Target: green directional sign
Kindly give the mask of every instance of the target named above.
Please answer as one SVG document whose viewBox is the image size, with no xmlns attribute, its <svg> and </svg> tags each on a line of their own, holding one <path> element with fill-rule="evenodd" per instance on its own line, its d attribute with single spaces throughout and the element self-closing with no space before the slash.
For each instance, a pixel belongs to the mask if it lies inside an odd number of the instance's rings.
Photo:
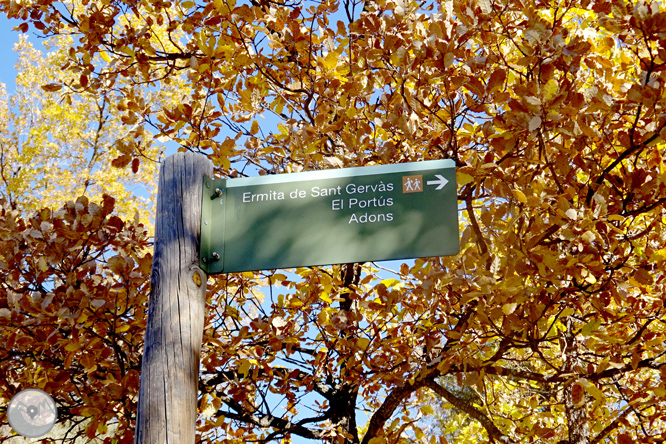
<svg viewBox="0 0 666 444">
<path fill-rule="evenodd" d="M 200 265 L 208 274 L 357 262 L 451 255 L 459 253 L 459 242 L 455 162 L 448 159 L 398 164 L 338 169 L 223 180 L 204 177 L 201 234 Z"/>
</svg>

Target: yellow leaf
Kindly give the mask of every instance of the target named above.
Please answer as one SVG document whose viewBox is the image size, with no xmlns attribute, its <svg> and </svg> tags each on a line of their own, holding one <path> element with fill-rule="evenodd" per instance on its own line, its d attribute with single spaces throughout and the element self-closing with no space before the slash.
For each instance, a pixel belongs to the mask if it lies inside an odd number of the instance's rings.
<svg viewBox="0 0 666 444">
<path fill-rule="evenodd" d="M 323 66 L 328 70 L 333 70 L 337 67 L 338 61 L 338 54 L 334 52 L 329 52 L 323 60 Z"/>
<path fill-rule="evenodd" d="M 228 305 L 227 304 L 226 309 L 228 315 L 235 319 L 239 319 L 239 314 L 238 310 L 235 307 Z"/>
<path fill-rule="evenodd" d="M 122 333 L 127 331 L 130 329 L 130 325 L 128 324 L 123 324 L 125 325 L 118 326 L 115 331 L 117 332 L 115 333 Z"/>
<path fill-rule="evenodd" d="M 209 394 L 205 394 L 203 398 L 201 404 L 201 413 L 206 417 L 210 418 L 215 414 L 217 410 L 214 405 L 212 401 L 213 401 L 213 396 Z"/>
<path fill-rule="evenodd" d="M 559 89 L 559 85 L 557 81 L 553 78 L 552 78 L 545 84 L 543 89 L 546 100 L 548 100 L 552 99 L 555 94 L 558 90 Z"/>
<path fill-rule="evenodd" d="M 588 323 L 581 329 L 580 334 L 584 336 L 588 336 L 598 328 L 601 324 L 602 323 L 598 320 L 594 319 Z"/>
<path fill-rule="evenodd" d="M 596 237 L 596 236 L 593 231 L 587 230 L 581 236 L 582 240 L 583 240 L 588 243 L 590 243 L 594 241 Z"/>
<path fill-rule="evenodd" d="M 421 412 L 422 412 L 425 414 L 434 414 L 434 412 L 433 408 L 429 405 L 428 406 L 427 404 L 420 407 Z"/>
<path fill-rule="evenodd" d="M 40 257 L 38 261 L 38 267 L 40 271 L 44 272 L 48 270 L 48 266 L 45 258 L 44 257 Z"/>
<path fill-rule="evenodd" d="M 327 325 L 330 321 L 330 317 L 328 313 L 329 312 L 323 311 L 319 313 L 318 317 L 318 321 L 321 326 Z"/>
<path fill-rule="evenodd" d="M 385 279 L 380 282 L 380 283 L 385 285 L 387 288 L 394 287 L 399 287 L 401 283 L 399 280 L 392 278 L 388 279 Z"/>
<path fill-rule="evenodd" d="M 322 292 L 319 297 L 322 300 L 330 304 L 333 302 L 326 292 Z"/>
<path fill-rule="evenodd" d="M 352 107 L 348 107 L 346 113 L 347 117 L 352 118 L 357 114 L 357 112 L 356 108 Z"/>
<path fill-rule="evenodd" d="M 360 349 L 365 350 L 367 349 L 370 343 L 370 340 L 366 338 L 358 338 L 356 341 L 357 345 Z"/>
<path fill-rule="evenodd" d="M 602 391 L 593 383 L 586 379 L 582 378 L 577 381 L 585 390 L 589 394 L 594 397 L 597 401 L 602 402 L 604 401 L 604 396 Z"/>
<path fill-rule="evenodd" d="M 517 200 L 524 204 L 528 203 L 527 202 L 527 199 L 525 195 L 522 191 L 516 189 L 512 191 Z"/>
<path fill-rule="evenodd" d="M 224 13 L 228 12 L 228 8 L 224 2 L 222 1 L 224 0 L 214 0 L 214 5 L 215 7 L 219 12 Z"/>
<path fill-rule="evenodd" d="M 221 109 L 224 109 L 225 107 L 225 101 L 224 97 L 221 93 L 217 93 L 216 97 L 219 105 Z"/>
<path fill-rule="evenodd" d="M 658 387 L 655 387 L 653 390 L 656 395 L 662 398 L 666 398 L 666 390 L 663 386 L 663 382 L 662 385 Z"/>
<path fill-rule="evenodd" d="M 584 281 L 590 284 L 595 284 L 597 281 L 595 277 L 591 274 L 588 274 L 584 279 Z"/>
<path fill-rule="evenodd" d="M 473 176 L 461 172 L 457 172 L 456 175 L 456 180 L 458 185 L 462 186 L 473 181 L 474 180 Z"/>
<path fill-rule="evenodd" d="M 303 306 L 304 304 L 302 301 L 296 298 L 292 299 L 291 299 L 289 303 L 290 307 L 295 308 L 297 308 Z"/>
<path fill-rule="evenodd" d="M 133 58 L 135 57 L 135 53 L 134 50 L 126 46 L 122 46 L 119 50 L 124 53 Z"/>
<path fill-rule="evenodd" d="M 660 262 L 666 259 L 666 249 L 660 249 L 662 250 L 658 250 L 651 255 L 649 259 L 649 262 Z"/>
<path fill-rule="evenodd" d="M 94 416 L 100 412 L 100 410 L 96 408 L 92 407 L 83 407 L 80 411 L 80 415 L 86 417 L 90 417 Z"/>
<path fill-rule="evenodd" d="M 514 312 L 518 304 L 516 303 L 508 303 L 503 305 L 502 310 L 505 315 L 509 315 Z"/>
<path fill-rule="evenodd" d="M 502 69 L 498 67 L 490 76 L 488 82 L 488 87 L 487 87 L 490 92 L 496 91 L 502 87 L 506 79 L 506 72 Z"/>
<path fill-rule="evenodd" d="M 111 59 L 108 54 L 104 51 L 100 51 L 100 55 L 105 62 L 110 63 L 111 61 Z"/>
<path fill-rule="evenodd" d="M 574 309 L 570 307 L 566 307 L 562 312 L 561 311 L 560 318 L 564 318 L 570 316 L 575 313 Z"/>
<path fill-rule="evenodd" d="M 477 4 L 479 5 L 483 14 L 490 14 L 492 11 L 492 6 L 490 1 L 488 0 L 478 0 Z"/>
<path fill-rule="evenodd" d="M 238 371 L 241 374 L 245 376 L 246 375 L 247 375 L 250 369 L 250 362 L 247 360 L 243 360 L 240 365 Z"/>
<path fill-rule="evenodd" d="M 258 133 L 260 129 L 259 124 L 257 120 L 254 120 L 251 127 L 251 131 L 249 132 L 254 135 Z"/>
</svg>

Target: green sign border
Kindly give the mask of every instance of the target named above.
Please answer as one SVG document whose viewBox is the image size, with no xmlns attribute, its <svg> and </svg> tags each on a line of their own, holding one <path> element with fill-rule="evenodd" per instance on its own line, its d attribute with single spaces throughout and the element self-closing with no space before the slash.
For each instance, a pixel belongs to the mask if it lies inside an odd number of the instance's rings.
<svg viewBox="0 0 666 444">
<path fill-rule="evenodd" d="M 229 271 L 224 269 L 225 246 L 226 240 L 226 220 L 212 219 L 213 207 L 220 204 L 220 199 L 225 199 L 230 190 L 247 187 L 287 184 L 294 184 L 331 179 L 360 178 L 370 176 L 424 172 L 439 170 L 448 170 L 449 182 L 446 186 L 450 188 L 441 193 L 456 193 L 455 168 L 455 162 L 451 159 L 441 159 L 428 161 L 324 170 L 230 179 L 214 179 L 204 176 L 203 185 L 200 248 L 200 267 L 209 274 L 243 271 L 257 270 L 257 268 L 249 268 Z M 459 241 L 448 249 L 445 254 L 457 254 L 459 250 Z M 215 246 L 211 245 L 214 229 L 218 240 L 222 232 L 223 245 L 218 242 Z M 329 265 L 319 263 L 315 264 L 291 264 L 281 268 L 292 268 L 298 266 Z M 455 232 L 458 233 L 457 200 L 455 206 Z M 404 259 L 408 257 L 391 257 L 387 258 L 365 259 L 374 260 Z M 217 258 L 213 257 L 213 253 L 217 253 Z M 451 177 L 451 168 L 453 172 Z"/>
</svg>

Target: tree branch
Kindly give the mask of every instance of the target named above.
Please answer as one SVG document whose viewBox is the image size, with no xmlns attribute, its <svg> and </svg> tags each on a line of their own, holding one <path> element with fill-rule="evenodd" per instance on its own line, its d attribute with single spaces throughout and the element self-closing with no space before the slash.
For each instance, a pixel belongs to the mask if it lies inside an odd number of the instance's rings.
<svg viewBox="0 0 666 444">
<path fill-rule="evenodd" d="M 511 439 L 495 426 L 491 419 L 478 409 L 469 403 L 457 397 L 432 379 L 428 379 L 425 385 L 446 400 L 456 408 L 466 413 L 481 424 L 486 430 L 491 441 L 491 442 L 514 443 Z"/>
<path fill-rule="evenodd" d="M 376 436 L 401 402 L 417 390 L 427 385 L 426 379 L 416 380 L 413 384 L 409 383 L 392 391 L 386 398 L 381 406 L 373 415 L 369 422 L 367 431 L 363 438 L 361 444 L 369 444 L 370 440 Z M 429 377 L 434 379 L 434 375 Z"/>
<path fill-rule="evenodd" d="M 628 372 L 634 370 L 634 367 L 630 364 L 625 364 L 624 367 L 607 369 L 597 374 L 590 375 L 586 377 L 588 379 L 592 381 L 597 381 L 601 379 L 610 378 L 620 374 Z M 643 368 L 648 368 L 657 370 L 666 365 L 666 362 L 659 363 L 655 362 L 657 358 L 664 356 L 666 352 L 665 352 L 653 358 L 644 359 L 638 362 L 636 369 Z"/>
<path fill-rule="evenodd" d="M 323 439 L 324 435 L 321 431 L 308 428 L 274 416 L 269 414 L 260 416 L 246 412 L 241 409 L 236 413 L 229 411 L 219 411 L 217 416 L 223 416 L 230 419 L 252 424 L 262 428 L 271 428 L 278 429 L 287 433 L 292 433 L 308 439 Z M 220 398 L 229 405 L 233 404 L 231 397 L 222 395 Z"/>
<path fill-rule="evenodd" d="M 468 213 L 471 225 L 476 236 L 481 250 L 482 257 L 486 257 L 486 268 L 490 269 L 492 263 L 492 259 L 490 256 L 488 247 L 485 239 L 482 234 L 473 209 L 472 198 L 472 194 L 471 189 L 465 199 L 466 209 Z"/>
<path fill-rule="evenodd" d="M 632 410 L 631 406 L 626 409 L 606 427 L 594 438 L 590 442 L 590 444 L 596 444 L 603 440 L 606 436 L 618 426 L 621 420 L 627 416 Z"/>
</svg>

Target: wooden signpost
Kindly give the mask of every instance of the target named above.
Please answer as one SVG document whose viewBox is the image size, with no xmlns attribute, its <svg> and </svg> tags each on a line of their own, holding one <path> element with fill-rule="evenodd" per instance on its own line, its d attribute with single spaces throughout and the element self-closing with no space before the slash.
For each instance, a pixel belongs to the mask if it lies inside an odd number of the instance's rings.
<svg viewBox="0 0 666 444">
<path fill-rule="evenodd" d="M 200 357 L 205 310 L 206 274 L 199 267 L 199 246 L 202 188 L 202 177 L 213 174 L 213 165 L 205 156 L 189 153 L 178 153 L 167 158 L 160 169 L 155 225 L 154 256 L 151 277 L 151 289 L 140 381 L 139 398 L 135 437 L 135 444 L 194 444 Z"/>
<path fill-rule="evenodd" d="M 158 189 L 150 299 L 141 372 L 135 444 L 194 444 L 201 344 L 203 333 L 207 274 L 237 271 L 457 254 L 459 250 L 455 164 L 448 160 L 353 168 L 227 180 L 212 180 L 213 165 L 205 156 L 189 153 L 178 153 L 167 158 L 161 166 Z"/>
</svg>

